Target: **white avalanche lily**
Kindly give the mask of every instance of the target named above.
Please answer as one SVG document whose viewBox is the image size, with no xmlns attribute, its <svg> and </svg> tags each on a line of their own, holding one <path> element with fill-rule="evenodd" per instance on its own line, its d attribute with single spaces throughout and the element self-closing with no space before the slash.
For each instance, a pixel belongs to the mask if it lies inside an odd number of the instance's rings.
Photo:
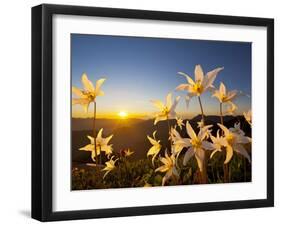
<svg viewBox="0 0 281 226">
<path fill-rule="evenodd" d="M 165 157 L 161 157 L 160 160 L 164 165 L 161 166 L 154 171 L 157 172 L 166 172 L 166 173 L 162 180 L 162 186 L 164 186 L 166 181 L 172 176 L 174 175 L 174 176 L 178 177 L 179 175 L 176 168 L 176 163 L 175 156 L 173 155 L 169 156 L 166 150 L 165 155 Z"/>
<path fill-rule="evenodd" d="M 172 128 L 171 131 L 172 149 L 172 153 L 176 156 L 176 160 L 177 160 L 179 155 L 183 149 L 190 146 L 190 140 L 187 138 L 182 138 L 175 128 Z"/>
<path fill-rule="evenodd" d="M 176 121 L 177 125 L 180 129 L 181 130 L 182 130 L 182 126 L 184 126 L 183 119 L 179 117 L 176 117 Z"/>
<path fill-rule="evenodd" d="M 226 146 L 227 146 L 227 141 L 223 138 L 225 137 L 221 137 L 219 134 L 219 129 L 217 132 L 217 136 L 215 137 L 211 135 L 210 137 L 212 141 L 213 151 L 210 156 L 210 158 L 212 158 L 216 152 L 221 152 L 223 147 Z"/>
<path fill-rule="evenodd" d="M 219 89 L 214 91 L 213 96 L 214 97 L 216 97 L 219 101 L 221 103 L 229 103 L 233 101 L 237 96 L 238 95 L 238 91 L 237 90 L 227 91 L 225 85 L 221 81 Z"/>
<path fill-rule="evenodd" d="M 112 156 L 110 160 L 104 163 L 106 164 L 105 168 L 102 169 L 102 171 L 106 171 L 106 172 L 103 177 L 104 179 L 106 175 L 110 172 L 116 168 L 115 164 L 118 159 L 114 160 L 113 161 L 114 156 Z"/>
<path fill-rule="evenodd" d="M 241 130 L 240 126 L 240 122 L 236 123 L 235 123 L 233 128 L 230 128 L 229 130 L 234 133 L 244 136 L 245 134 L 243 130 Z"/>
<path fill-rule="evenodd" d="M 111 139 L 112 139 L 113 135 L 109 136 L 105 138 L 102 138 L 102 133 L 103 129 L 100 129 L 97 136 L 96 140 L 96 144 L 97 148 L 96 147 L 97 155 L 101 154 L 100 153 L 100 151 L 104 151 L 107 156 L 111 155 L 112 153 L 113 147 L 112 149 L 112 144 L 110 145 L 108 144 Z M 86 151 L 90 151 L 92 152 L 91 155 L 93 161 L 95 161 L 95 141 L 93 137 L 89 136 L 87 136 L 91 143 L 79 149 L 80 150 Z"/>
<path fill-rule="evenodd" d="M 242 155 L 247 158 L 249 162 L 251 162 L 250 157 L 248 153 L 244 147 L 243 144 L 249 143 L 252 140 L 248 137 L 244 136 L 241 132 L 239 133 L 233 132 L 227 128 L 223 125 L 219 123 L 218 122 L 218 126 L 223 130 L 224 134 L 224 138 L 226 142 L 226 146 L 225 144 L 226 150 L 226 158 L 224 162 L 224 164 L 227 164 L 231 159 L 233 155 L 233 151 L 234 151 Z"/>
<path fill-rule="evenodd" d="M 204 73 L 200 65 L 196 65 L 195 68 L 194 74 L 195 76 L 195 80 L 193 80 L 190 76 L 183 72 L 178 72 L 178 74 L 185 76 L 187 80 L 187 84 L 181 84 L 175 89 L 178 90 L 184 90 L 189 92 L 188 96 L 191 97 L 195 96 L 199 96 L 203 93 L 213 88 L 213 83 L 218 73 L 222 70 L 223 70 L 223 67 L 217 68 L 209 72 L 204 76 Z"/>
<path fill-rule="evenodd" d="M 156 114 L 155 122 L 154 120 L 154 125 L 158 124 L 157 123 L 157 122 L 165 120 L 173 119 L 177 116 L 176 115 L 175 109 L 179 101 L 180 97 L 180 96 L 177 97 L 173 103 L 172 102 L 172 93 L 169 93 L 166 97 L 166 105 L 162 102 L 158 100 L 153 100 L 151 101 L 154 105 L 156 107 L 161 111 Z"/>
<path fill-rule="evenodd" d="M 213 150 L 213 145 L 209 142 L 205 140 L 208 134 L 208 130 L 213 126 L 211 125 L 205 126 L 201 128 L 197 136 L 196 134 L 188 121 L 186 122 L 186 126 L 187 134 L 188 134 L 190 138 L 181 138 L 178 134 L 178 139 L 174 141 L 175 150 L 177 151 L 177 155 L 180 155 L 179 154 L 184 147 L 188 149 L 185 154 L 183 161 L 183 164 L 186 165 L 189 160 L 194 156 L 195 156 L 199 168 L 202 173 L 203 169 L 203 164 L 205 156 L 205 150 Z M 175 133 L 175 131 L 172 132 Z"/>
<path fill-rule="evenodd" d="M 204 123 L 202 119 L 201 120 L 200 122 L 197 122 L 197 128 L 202 129 L 204 127 Z M 213 130 L 209 129 L 207 129 L 206 134 L 207 132 L 206 138 L 208 139 L 211 135 L 211 131 Z M 213 127 L 211 126 L 209 126 L 209 128 Z"/>
<path fill-rule="evenodd" d="M 103 96 L 104 94 L 104 92 L 100 89 L 102 85 L 106 79 L 103 78 L 98 80 L 95 87 L 94 86 L 85 73 L 84 73 L 81 78 L 84 88 L 85 89 L 81 90 L 78 88 L 73 86 L 72 88 L 72 92 L 79 98 L 74 98 L 72 99 L 72 103 L 73 105 L 78 104 L 82 105 L 84 108 L 85 112 L 88 112 L 88 108 L 90 103 L 93 102 L 95 102 L 96 97 L 99 96 Z"/>
<path fill-rule="evenodd" d="M 244 112 L 243 114 L 246 120 L 250 125 L 252 128 L 252 112 L 250 109 L 248 112 Z"/>
<path fill-rule="evenodd" d="M 228 107 L 226 111 L 228 114 L 232 115 L 236 112 L 237 108 L 237 104 L 236 106 L 233 102 L 229 102 L 228 105 Z"/>
<path fill-rule="evenodd" d="M 157 131 L 154 131 L 153 134 L 153 138 L 152 138 L 149 136 L 147 136 L 148 139 L 153 146 L 151 147 L 147 153 L 147 157 L 148 156 L 152 155 L 153 156 L 152 159 L 152 163 L 154 167 L 154 162 L 155 158 L 160 151 L 162 146 L 161 147 L 160 140 L 157 140 L 155 136 Z"/>
</svg>

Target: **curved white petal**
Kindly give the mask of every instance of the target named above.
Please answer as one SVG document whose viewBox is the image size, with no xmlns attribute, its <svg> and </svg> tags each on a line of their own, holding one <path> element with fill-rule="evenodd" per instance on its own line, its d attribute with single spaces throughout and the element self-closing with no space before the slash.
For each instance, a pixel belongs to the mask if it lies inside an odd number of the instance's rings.
<svg viewBox="0 0 281 226">
<path fill-rule="evenodd" d="M 180 91 L 187 90 L 185 91 L 190 91 L 191 89 L 191 88 L 190 84 L 181 84 L 177 86 L 176 89 L 176 90 Z"/>
<path fill-rule="evenodd" d="M 161 121 L 167 120 L 167 115 L 159 115 L 157 116 L 156 117 L 154 123 L 155 126 L 159 121 Z"/>
<path fill-rule="evenodd" d="M 213 143 L 211 143 L 207 141 L 202 141 L 202 145 L 203 149 L 208 150 L 213 150 L 214 148 L 212 144 Z"/>
<path fill-rule="evenodd" d="M 223 82 L 220 83 L 219 91 L 221 95 L 226 95 L 226 88 Z"/>
<path fill-rule="evenodd" d="M 230 133 L 228 129 L 223 125 L 219 123 L 216 124 L 223 130 L 223 131 L 225 135 L 228 135 Z"/>
<path fill-rule="evenodd" d="M 168 95 L 166 97 L 166 107 L 170 110 L 172 106 L 172 93 L 168 93 Z"/>
<path fill-rule="evenodd" d="M 200 172 L 204 171 L 203 170 L 203 166 L 204 162 L 205 154 L 204 150 L 203 150 L 199 148 L 199 150 L 198 148 L 195 152 L 195 155 L 199 169 L 200 169 Z"/>
<path fill-rule="evenodd" d="M 205 89 L 209 88 L 213 83 L 217 75 L 220 71 L 224 69 L 223 67 L 219 67 L 221 68 L 217 68 L 207 73 L 205 77 L 204 75 L 204 79 L 202 84 Z"/>
<path fill-rule="evenodd" d="M 89 144 L 83 147 L 79 148 L 79 150 L 86 151 L 92 151 L 90 152 L 94 151 L 94 145 L 93 144 Z"/>
<path fill-rule="evenodd" d="M 245 148 L 244 149 L 243 145 L 237 144 L 233 146 L 234 150 L 235 151 L 247 158 L 250 163 L 251 161 L 250 157 L 249 155 Z"/>
<path fill-rule="evenodd" d="M 98 133 L 97 135 L 97 139 L 102 139 L 102 136 L 103 128 L 101 128 Z"/>
<path fill-rule="evenodd" d="M 197 139 L 197 136 L 193 129 L 188 121 L 186 123 L 186 129 L 187 133 L 191 139 Z"/>
<path fill-rule="evenodd" d="M 97 79 L 96 84 L 95 91 L 97 96 L 100 96 L 100 94 L 98 93 L 102 92 L 100 89 L 102 85 L 105 81 L 107 79 L 103 78 L 98 80 Z"/>
<path fill-rule="evenodd" d="M 85 96 L 81 90 L 76 87 L 72 86 L 72 93 L 73 93 L 77 96 L 81 98 L 85 98 Z"/>
<path fill-rule="evenodd" d="M 217 149 L 213 151 L 210 156 L 210 160 L 214 155 L 214 154 L 220 151 L 220 150 Z"/>
<path fill-rule="evenodd" d="M 166 182 L 172 175 L 172 169 L 168 171 L 167 172 L 165 175 L 162 179 L 162 186 L 164 186 Z"/>
<path fill-rule="evenodd" d="M 87 73 L 83 73 L 82 78 L 81 77 L 82 83 L 83 85 L 85 90 L 89 92 L 95 92 L 95 89 L 92 83 L 88 78 L 86 74 Z"/>
<path fill-rule="evenodd" d="M 227 145 L 226 148 L 226 158 L 224 162 L 224 164 L 227 164 L 231 159 L 233 155 L 233 148 L 229 145 Z"/>
<path fill-rule="evenodd" d="M 204 77 L 204 73 L 202 68 L 201 65 L 197 65 L 196 64 L 194 73 L 195 75 L 195 79 L 196 83 L 197 81 L 201 81 L 202 82 Z"/>
<path fill-rule="evenodd" d="M 183 72 L 179 72 L 177 73 L 186 77 L 188 83 L 192 85 L 196 84 L 195 83 L 191 77 L 185 73 Z"/>
<path fill-rule="evenodd" d="M 183 165 L 186 165 L 189 160 L 194 156 L 195 152 L 193 147 L 190 147 L 185 154 L 184 157 L 183 161 Z"/>
</svg>

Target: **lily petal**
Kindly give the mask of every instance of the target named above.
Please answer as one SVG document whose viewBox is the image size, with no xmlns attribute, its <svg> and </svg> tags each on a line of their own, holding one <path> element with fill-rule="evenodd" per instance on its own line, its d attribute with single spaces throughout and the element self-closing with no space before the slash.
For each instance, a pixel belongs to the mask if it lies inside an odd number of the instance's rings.
<svg viewBox="0 0 281 226">
<path fill-rule="evenodd" d="M 192 85 L 196 84 L 195 83 L 191 77 L 185 73 L 183 72 L 179 72 L 177 73 L 186 77 L 188 83 Z"/>
<path fill-rule="evenodd" d="M 195 79 L 196 83 L 197 81 L 201 81 L 202 83 L 204 76 L 203 70 L 201 66 L 202 65 L 197 65 L 196 64 L 194 73 L 195 75 Z"/>
<path fill-rule="evenodd" d="M 86 74 L 87 73 L 83 73 L 82 78 L 81 77 L 82 83 L 83 85 L 85 90 L 89 92 L 95 92 L 95 89 L 92 83 L 88 78 Z"/>
<path fill-rule="evenodd" d="M 231 159 L 233 155 L 233 148 L 229 145 L 227 145 L 226 148 L 226 158 L 224 162 L 224 164 L 227 164 Z"/>
<path fill-rule="evenodd" d="M 192 157 L 194 156 L 195 152 L 193 147 L 190 147 L 187 151 L 184 156 L 183 163 L 183 165 L 186 165 L 187 163 L 191 158 Z"/>
</svg>

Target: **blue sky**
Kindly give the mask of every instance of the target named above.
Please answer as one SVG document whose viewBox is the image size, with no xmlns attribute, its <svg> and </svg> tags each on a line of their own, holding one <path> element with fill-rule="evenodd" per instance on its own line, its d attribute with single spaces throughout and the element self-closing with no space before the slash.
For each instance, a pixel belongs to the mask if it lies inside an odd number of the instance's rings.
<svg viewBox="0 0 281 226">
<path fill-rule="evenodd" d="M 135 115 L 143 113 L 149 115 L 156 110 L 149 100 L 156 99 L 165 100 L 166 94 L 173 91 L 173 97 L 186 95 L 183 91 L 174 91 L 179 84 L 186 82 L 185 78 L 176 73 L 182 71 L 193 77 L 195 65 L 200 63 L 205 73 L 218 67 L 224 67 L 224 70 L 218 75 L 214 85 L 218 87 L 221 80 L 226 85 L 227 89 L 236 89 L 251 95 L 251 43 L 194 40 L 178 39 L 167 39 L 134 37 L 72 34 L 71 40 L 72 62 L 72 85 L 82 89 L 81 76 L 83 72 L 87 73 L 89 79 L 94 82 L 103 76 L 107 79 L 102 88 L 105 93 L 104 97 L 98 97 L 97 101 L 98 109 L 98 114 L 102 115 L 108 113 L 116 114 L 120 111 L 127 111 L 130 115 Z M 211 93 L 207 93 L 202 96 L 205 114 L 218 114 L 218 101 L 211 97 Z M 191 100 L 189 112 L 186 112 L 185 103 L 183 99 L 179 103 L 177 110 L 179 113 L 187 117 L 199 114 L 198 100 L 195 98 Z M 251 106 L 251 100 L 247 97 L 240 97 L 236 102 L 239 108 L 238 113 L 248 110 Z M 73 112 L 82 112 L 81 106 L 73 106 Z"/>
</svg>

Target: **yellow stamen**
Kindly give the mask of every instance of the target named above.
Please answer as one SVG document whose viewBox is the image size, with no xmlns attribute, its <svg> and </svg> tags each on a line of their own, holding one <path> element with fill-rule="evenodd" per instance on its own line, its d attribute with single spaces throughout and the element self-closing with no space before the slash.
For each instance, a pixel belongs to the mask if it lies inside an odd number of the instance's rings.
<svg viewBox="0 0 281 226">
<path fill-rule="evenodd" d="M 200 148 L 202 144 L 200 140 L 198 139 L 195 139 L 191 140 L 191 143 L 194 148 Z"/>
</svg>

